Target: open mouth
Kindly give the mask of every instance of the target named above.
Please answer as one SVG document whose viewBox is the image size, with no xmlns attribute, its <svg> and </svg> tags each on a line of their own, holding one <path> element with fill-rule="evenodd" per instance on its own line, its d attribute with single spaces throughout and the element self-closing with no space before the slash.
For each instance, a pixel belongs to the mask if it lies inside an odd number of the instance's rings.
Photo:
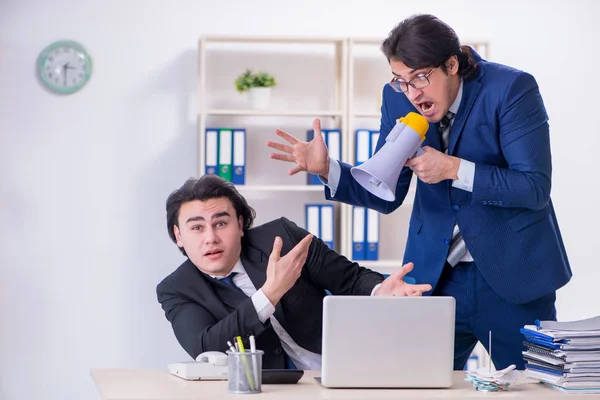
<svg viewBox="0 0 600 400">
<path fill-rule="evenodd" d="M 430 111 L 433 107 L 433 103 L 431 102 L 424 102 L 419 104 L 419 109 L 420 107 L 421 111 L 426 112 Z"/>
<path fill-rule="evenodd" d="M 214 249 L 209 251 L 204 254 L 206 256 L 212 256 L 223 253 L 223 251 L 219 249 Z"/>
</svg>

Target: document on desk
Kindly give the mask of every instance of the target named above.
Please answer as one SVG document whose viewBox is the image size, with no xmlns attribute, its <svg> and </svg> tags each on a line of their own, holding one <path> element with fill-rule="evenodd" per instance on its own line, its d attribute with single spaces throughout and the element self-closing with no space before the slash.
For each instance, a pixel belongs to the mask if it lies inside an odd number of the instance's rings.
<svg viewBox="0 0 600 400">
<path fill-rule="evenodd" d="M 567 321 L 563 322 L 553 321 L 538 321 L 537 325 L 538 329 L 547 330 L 574 331 L 597 331 L 600 336 L 600 316 L 595 317 L 576 321 Z"/>
</svg>

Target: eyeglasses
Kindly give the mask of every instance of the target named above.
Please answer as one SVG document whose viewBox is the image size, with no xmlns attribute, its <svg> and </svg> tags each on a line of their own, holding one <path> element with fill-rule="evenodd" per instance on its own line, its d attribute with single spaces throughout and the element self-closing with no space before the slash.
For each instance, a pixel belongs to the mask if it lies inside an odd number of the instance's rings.
<svg viewBox="0 0 600 400">
<path fill-rule="evenodd" d="M 395 76 L 389 83 L 392 88 L 397 92 L 404 93 L 408 91 L 409 85 L 415 89 L 422 89 L 428 86 L 430 82 L 428 78 L 437 67 L 435 67 L 425 74 L 419 74 L 414 78 L 407 82 Z"/>
</svg>

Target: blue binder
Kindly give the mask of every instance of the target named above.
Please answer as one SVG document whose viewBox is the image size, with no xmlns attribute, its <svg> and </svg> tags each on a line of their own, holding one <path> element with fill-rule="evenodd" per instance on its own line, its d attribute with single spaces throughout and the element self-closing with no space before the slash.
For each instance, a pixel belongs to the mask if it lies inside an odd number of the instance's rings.
<svg viewBox="0 0 600 400">
<path fill-rule="evenodd" d="M 205 134 L 205 174 L 217 174 L 218 162 L 218 129 L 206 129 Z"/>
<path fill-rule="evenodd" d="M 334 249 L 334 209 L 333 205 L 327 204 L 305 204 L 306 230 L 322 240 L 329 248 Z"/>
<path fill-rule="evenodd" d="M 380 217 L 378 212 L 374 210 L 368 209 L 366 213 L 366 239 L 365 237 L 366 244 L 365 248 L 366 260 L 379 260 L 379 227 Z"/>
<path fill-rule="evenodd" d="M 323 241 L 330 249 L 334 250 L 334 209 L 333 205 L 327 204 L 320 206 L 320 237 Z"/>
<path fill-rule="evenodd" d="M 245 185 L 245 175 L 246 153 L 246 133 L 245 129 L 233 129 L 233 168 L 232 181 L 234 184 L 241 185 Z"/>
<path fill-rule="evenodd" d="M 370 154 L 371 144 L 370 146 L 371 138 L 371 131 L 363 129 L 356 130 L 355 139 L 355 165 L 359 166 L 370 158 Z"/>
<path fill-rule="evenodd" d="M 352 260 L 356 261 L 359 260 L 365 260 L 366 258 L 365 240 L 366 228 L 366 208 L 357 206 L 353 206 L 352 231 Z"/>
<path fill-rule="evenodd" d="M 358 129 L 355 134 L 355 165 L 358 166 L 372 157 L 375 153 L 376 148 L 380 134 L 380 132 L 376 130 Z"/>
</svg>

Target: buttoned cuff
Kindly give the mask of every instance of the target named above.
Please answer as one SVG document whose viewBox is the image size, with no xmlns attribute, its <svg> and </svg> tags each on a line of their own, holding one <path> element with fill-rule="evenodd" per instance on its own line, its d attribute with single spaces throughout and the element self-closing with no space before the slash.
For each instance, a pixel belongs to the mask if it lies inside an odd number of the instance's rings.
<svg viewBox="0 0 600 400">
<path fill-rule="evenodd" d="M 320 181 L 330 189 L 331 197 L 334 197 L 339 184 L 340 179 L 341 175 L 341 168 L 338 161 L 334 159 L 330 159 L 329 172 L 327 179 L 321 176 L 319 176 Z"/>
<path fill-rule="evenodd" d="M 469 192 L 473 192 L 473 185 L 475 173 L 475 163 L 462 159 L 461 159 L 457 173 L 458 179 L 453 181 L 452 186 L 456 188 L 464 190 Z"/>
</svg>

